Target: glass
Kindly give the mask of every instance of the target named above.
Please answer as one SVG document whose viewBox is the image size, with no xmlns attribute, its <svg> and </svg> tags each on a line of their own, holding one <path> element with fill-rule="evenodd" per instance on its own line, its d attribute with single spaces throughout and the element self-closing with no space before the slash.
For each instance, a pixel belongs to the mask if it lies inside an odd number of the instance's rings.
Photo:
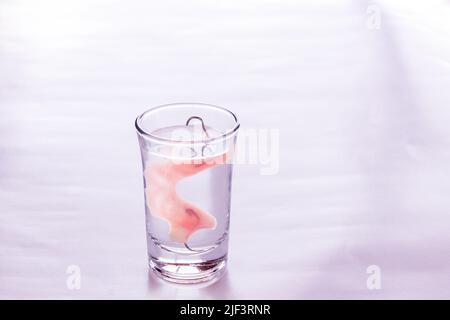
<svg viewBox="0 0 450 320">
<path fill-rule="evenodd" d="M 155 107 L 145 112 L 137 118 L 135 123 L 141 152 L 143 168 L 148 256 L 150 268 L 161 278 L 175 283 L 196 283 L 217 279 L 225 272 L 228 249 L 232 170 L 232 162 L 239 124 L 235 115 L 226 109 L 216 106 L 198 103 L 179 103 Z"/>
</svg>

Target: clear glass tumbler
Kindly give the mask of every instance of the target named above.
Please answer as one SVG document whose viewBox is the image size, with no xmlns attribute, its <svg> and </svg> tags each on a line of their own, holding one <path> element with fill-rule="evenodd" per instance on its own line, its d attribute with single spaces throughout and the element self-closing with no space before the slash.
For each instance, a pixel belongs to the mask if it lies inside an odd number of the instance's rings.
<svg viewBox="0 0 450 320">
<path fill-rule="evenodd" d="M 158 276 L 166 280 L 178 283 L 197 283 L 216 279 L 224 273 L 227 259 L 230 213 L 232 162 L 239 124 L 235 115 L 226 109 L 216 106 L 198 103 L 178 103 L 155 107 L 145 112 L 137 118 L 135 123 L 141 152 L 143 168 L 147 239 L 149 265 Z"/>
</svg>

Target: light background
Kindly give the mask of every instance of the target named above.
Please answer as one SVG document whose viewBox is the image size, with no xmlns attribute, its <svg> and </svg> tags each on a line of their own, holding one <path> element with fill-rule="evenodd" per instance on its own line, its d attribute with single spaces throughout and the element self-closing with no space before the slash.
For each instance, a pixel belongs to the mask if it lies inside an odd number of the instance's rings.
<svg viewBox="0 0 450 320">
<path fill-rule="evenodd" d="M 134 298 L 141 299 L 288 298 L 450 298 L 450 1 L 133 1 L 0 1 L 0 298 Z M 207 288 L 181 288 L 159 283 L 147 271 L 143 192 L 139 151 L 133 123 L 135 117 L 150 106 L 180 101 L 197 101 L 226 106 L 237 113 L 243 128 L 272 128 L 280 130 L 280 170 L 278 175 L 261 176 L 259 166 L 235 166 L 233 190 L 229 272 L 221 281 Z M 81 266 L 81 290 L 66 289 L 66 268 L 70 265 Z M 367 266 L 381 266 L 382 290 L 367 290 Z M 379 30 L 372 19 L 380 11 Z"/>
</svg>

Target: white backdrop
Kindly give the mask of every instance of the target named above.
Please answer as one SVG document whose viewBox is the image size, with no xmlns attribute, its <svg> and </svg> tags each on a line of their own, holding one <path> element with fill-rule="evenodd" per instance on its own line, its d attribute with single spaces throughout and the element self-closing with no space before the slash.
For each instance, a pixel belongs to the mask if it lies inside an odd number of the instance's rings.
<svg viewBox="0 0 450 320">
<path fill-rule="evenodd" d="M 0 298 L 136 298 L 140 299 L 287 298 L 450 298 L 450 148 L 450 5 L 448 1 L 136 1 L 0 1 Z M 260 175 L 260 165 L 237 165 L 234 171 L 229 271 L 222 280 L 206 288 L 174 286 L 160 283 L 147 272 L 143 192 L 139 151 L 133 125 L 134 118 L 150 106 L 181 101 L 198 101 L 225 106 L 237 113 L 243 129 L 279 129 L 280 135 L 279 174 Z M 81 270 L 81 289 L 71 291 L 67 286 L 67 267 L 76 264 Z M 381 289 L 367 289 L 367 267 L 377 265 L 381 272 Z"/>
</svg>

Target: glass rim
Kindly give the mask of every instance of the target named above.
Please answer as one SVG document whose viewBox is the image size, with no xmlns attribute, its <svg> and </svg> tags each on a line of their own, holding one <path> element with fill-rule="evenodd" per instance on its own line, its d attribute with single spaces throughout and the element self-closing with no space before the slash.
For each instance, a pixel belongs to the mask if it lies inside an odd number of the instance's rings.
<svg viewBox="0 0 450 320">
<path fill-rule="evenodd" d="M 240 126 L 240 124 L 235 114 L 231 111 L 223 107 L 215 105 L 205 103 L 191 102 L 180 102 L 176 103 L 171 103 L 152 107 L 145 111 L 136 118 L 135 123 L 135 127 L 139 134 L 143 135 L 145 137 L 156 141 L 165 143 L 186 144 L 209 143 L 220 140 L 224 140 L 229 137 L 236 133 Z M 180 140 L 171 139 L 158 136 L 148 132 L 141 128 L 139 121 L 149 113 L 162 109 L 170 107 L 182 106 L 186 106 L 189 105 L 195 105 L 223 111 L 231 115 L 235 122 L 234 126 L 221 135 L 211 138 L 201 139 L 192 141 Z"/>
</svg>

